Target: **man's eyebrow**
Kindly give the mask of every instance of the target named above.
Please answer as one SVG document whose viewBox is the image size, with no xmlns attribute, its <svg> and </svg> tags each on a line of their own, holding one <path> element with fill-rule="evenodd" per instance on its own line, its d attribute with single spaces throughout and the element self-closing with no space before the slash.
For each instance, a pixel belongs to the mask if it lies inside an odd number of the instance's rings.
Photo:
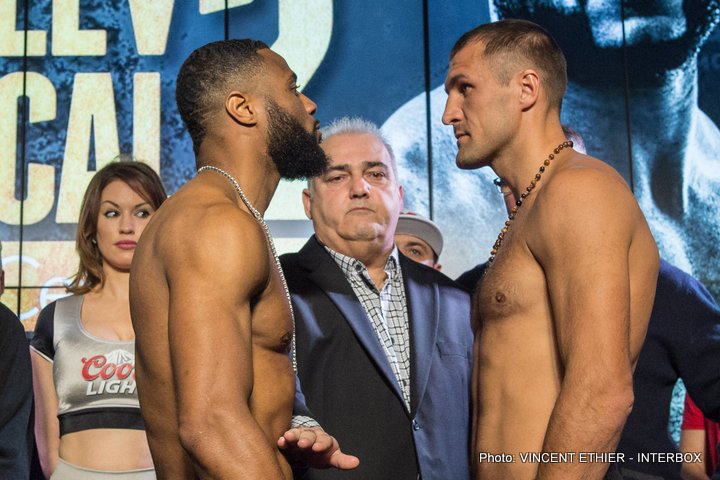
<svg viewBox="0 0 720 480">
<path fill-rule="evenodd" d="M 388 170 L 388 166 L 384 163 L 380 161 L 364 161 L 363 164 L 363 168 L 366 169 L 377 167 L 382 167 Z"/>
<path fill-rule="evenodd" d="M 343 171 L 345 172 L 350 170 L 350 166 L 347 164 L 339 164 L 337 165 L 333 165 L 329 166 L 326 170 L 326 173 L 333 171 Z"/>
<path fill-rule="evenodd" d="M 362 166 L 363 170 L 380 167 L 386 170 L 390 170 L 390 167 L 384 163 L 380 161 L 363 161 Z M 348 164 L 336 164 L 328 167 L 325 172 L 326 174 L 335 171 L 349 172 L 351 170 L 351 166 Z"/>
<path fill-rule="evenodd" d="M 464 74 L 456 74 L 452 76 L 447 78 L 444 85 L 445 92 L 447 93 L 457 84 L 460 79 L 464 77 Z"/>
<path fill-rule="evenodd" d="M 417 247 L 430 248 L 424 241 L 420 240 L 412 240 L 408 241 L 407 246 Z"/>
</svg>

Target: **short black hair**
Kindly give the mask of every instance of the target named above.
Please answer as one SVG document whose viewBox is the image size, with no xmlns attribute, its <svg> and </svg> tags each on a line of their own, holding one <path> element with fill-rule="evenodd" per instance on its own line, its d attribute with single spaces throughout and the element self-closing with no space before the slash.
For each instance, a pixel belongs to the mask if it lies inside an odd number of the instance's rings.
<svg viewBox="0 0 720 480">
<path fill-rule="evenodd" d="M 207 130 L 207 120 L 225 100 L 224 96 L 233 88 L 246 88 L 263 69 L 263 59 L 257 51 L 270 48 L 264 42 L 250 39 L 231 39 L 209 43 L 193 51 L 184 62 L 179 71 L 176 84 L 176 100 L 179 112 L 193 142 L 193 150 L 197 156 Z"/>
<path fill-rule="evenodd" d="M 472 43 L 482 43 L 484 47 L 484 57 L 492 62 L 494 75 L 501 84 L 507 85 L 514 74 L 521 69 L 531 67 L 538 70 L 550 105 L 560 110 L 567 83 L 567 65 L 565 57 L 559 45 L 546 29 L 530 21 L 515 19 L 506 19 L 481 25 L 465 33 L 454 45 L 450 54 L 451 59 L 463 48 Z"/>
</svg>

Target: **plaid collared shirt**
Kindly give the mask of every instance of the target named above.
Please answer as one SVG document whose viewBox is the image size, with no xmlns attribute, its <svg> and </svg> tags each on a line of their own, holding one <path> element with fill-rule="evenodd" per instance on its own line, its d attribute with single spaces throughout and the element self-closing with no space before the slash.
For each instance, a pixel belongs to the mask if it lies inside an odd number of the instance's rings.
<svg viewBox="0 0 720 480">
<path fill-rule="evenodd" d="M 376 288 L 365 265 L 360 261 L 337 252 L 325 246 L 326 249 L 342 271 L 362 305 L 382 347 L 402 392 L 406 409 L 410 412 L 410 352 L 409 327 L 406 298 L 396 246 L 388 258 L 384 268 L 387 278 L 380 291 Z"/>
</svg>

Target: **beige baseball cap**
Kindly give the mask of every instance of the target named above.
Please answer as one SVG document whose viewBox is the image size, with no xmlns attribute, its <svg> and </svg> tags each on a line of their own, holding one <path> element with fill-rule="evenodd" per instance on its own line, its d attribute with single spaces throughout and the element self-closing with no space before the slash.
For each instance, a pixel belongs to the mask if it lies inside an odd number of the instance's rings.
<svg viewBox="0 0 720 480">
<path fill-rule="evenodd" d="M 443 237 L 441 232 L 437 225 L 432 221 L 422 216 L 410 211 L 404 211 L 400 213 L 395 233 L 411 235 L 419 238 L 427 243 L 432 249 L 438 258 L 443 250 Z"/>
</svg>

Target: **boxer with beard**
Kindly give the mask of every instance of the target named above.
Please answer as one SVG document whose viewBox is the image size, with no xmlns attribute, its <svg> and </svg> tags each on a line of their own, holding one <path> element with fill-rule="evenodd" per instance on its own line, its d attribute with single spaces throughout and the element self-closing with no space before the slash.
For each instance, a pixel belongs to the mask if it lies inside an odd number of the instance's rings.
<svg viewBox="0 0 720 480">
<path fill-rule="evenodd" d="M 341 453 L 336 441 L 318 427 L 290 429 L 295 390 L 294 355 L 294 321 L 286 286 L 268 229 L 262 217 L 281 178 L 301 178 L 323 172 L 328 161 L 319 146 L 319 123 L 314 119 L 315 103 L 297 90 L 296 77 L 282 58 L 263 43 L 249 40 L 227 40 L 206 45 L 191 53 L 178 74 L 176 97 L 180 113 L 191 136 L 199 174 L 174 194 L 144 233 L 138 245 L 131 270 L 131 312 L 136 335 L 137 381 L 141 407 L 158 478 L 292 479 L 291 462 L 302 461 L 302 466 L 352 468 L 358 460 Z"/>
</svg>

